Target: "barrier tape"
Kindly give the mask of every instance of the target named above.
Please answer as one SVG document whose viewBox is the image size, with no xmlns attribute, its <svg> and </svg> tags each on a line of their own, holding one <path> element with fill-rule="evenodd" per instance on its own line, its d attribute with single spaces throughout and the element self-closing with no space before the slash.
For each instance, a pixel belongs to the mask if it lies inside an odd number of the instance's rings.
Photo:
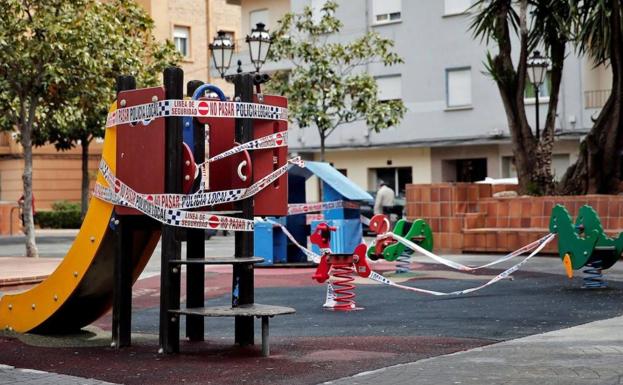
<svg viewBox="0 0 623 385">
<path fill-rule="evenodd" d="M 508 260 L 531 250 L 540 245 L 550 234 L 547 235 L 517 250 L 484 265 L 478 266 L 468 266 L 439 256 L 425 249 L 413 242 L 405 238 L 392 233 L 386 233 L 377 238 L 377 240 L 382 239 L 386 237 L 390 237 L 395 239 L 409 248 L 422 254 L 444 265 L 460 271 L 471 272 L 492 266 Z"/>
<path fill-rule="evenodd" d="M 536 241 L 531 243 L 504 257 L 496 264 L 533 249 L 532 253 L 518 263 L 512 266 L 485 283 L 479 286 L 462 290 L 451 292 L 441 292 L 418 288 L 399 284 L 386 277 L 374 271 L 372 271 L 368 279 L 390 286 L 423 294 L 439 296 L 462 295 L 474 292 L 482 289 L 508 277 L 526 263 L 543 249 L 549 242 L 555 238 L 555 234 L 551 233 Z M 280 227 L 286 236 L 311 260 L 316 263 L 320 262 L 321 256 L 300 245 L 283 225 L 273 221 L 268 220 L 266 221 Z M 331 303 L 334 295 L 332 287 L 328 287 L 325 307 Z M 469 267 L 464 265 L 458 264 L 472 270 L 487 267 L 493 264 L 489 263 L 478 267 Z M 446 259 L 436 256 L 434 257 L 445 260 Z M 331 286 L 330 281 L 327 285 Z"/>
<path fill-rule="evenodd" d="M 288 204 L 288 215 L 292 215 L 296 214 L 307 213 L 322 211 L 332 209 L 342 208 L 355 209 L 359 208 L 359 204 L 355 202 L 341 200 L 339 201 L 321 202 L 313 203 Z"/>
<path fill-rule="evenodd" d="M 118 125 L 150 120 L 156 118 L 173 116 L 184 117 L 182 116 L 201 117 L 226 118 L 245 118 L 288 121 L 288 113 L 287 108 L 263 104 L 242 102 L 199 100 L 190 100 L 168 99 L 124 108 L 120 108 L 115 111 L 108 114 L 107 118 L 106 127 L 112 127 Z"/>
<path fill-rule="evenodd" d="M 156 205 L 127 186 L 122 186 L 118 192 L 108 187 L 97 184 L 92 195 L 109 203 L 136 209 L 148 216 L 162 223 L 177 227 L 220 230 L 241 231 L 254 231 L 254 221 L 246 219 L 224 216 L 222 212 L 187 211 L 175 209 L 167 209 Z"/>
<path fill-rule="evenodd" d="M 210 206 L 225 203 L 229 203 L 252 197 L 287 172 L 288 167 L 290 163 L 304 167 L 304 162 L 298 157 L 288 160 L 286 164 L 264 177 L 247 188 L 216 191 L 204 191 L 191 194 L 145 194 L 134 192 L 133 193 L 140 196 L 145 200 L 151 202 L 157 206 L 168 209 L 189 209 Z M 115 190 L 126 189 L 131 189 L 120 180 L 114 176 L 106 162 L 102 160 L 99 168 L 110 186 L 114 186 Z"/>
<path fill-rule="evenodd" d="M 285 147 L 288 143 L 288 134 L 285 130 L 284 132 L 279 132 L 250 141 L 232 148 L 209 159 L 202 163 L 198 164 L 198 167 L 203 167 L 207 164 L 227 157 L 246 150 L 252 150 Z"/>
<path fill-rule="evenodd" d="M 507 278 L 542 250 L 551 240 L 555 238 L 555 234 L 549 234 L 540 240 L 541 242 L 531 254 L 518 263 L 507 269 L 487 282 L 479 286 L 462 290 L 451 292 L 441 292 L 423 289 L 399 284 L 373 271 L 369 277 L 370 279 L 383 284 L 394 287 L 423 294 L 428 294 L 438 296 L 448 296 L 455 295 L 455 296 L 467 294 L 477 291 L 494 284 L 499 281 Z"/>
<path fill-rule="evenodd" d="M 300 244 L 294 237 L 287 229 L 286 227 L 279 223 L 268 219 L 264 219 L 264 221 L 276 226 L 280 227 L 283 232 L 290 241 L 296 246 L 307 256 L 309 260 L 315 263 L 319 263 L 321 259 L 321 256 L 313 252 Z"/>
</svg>

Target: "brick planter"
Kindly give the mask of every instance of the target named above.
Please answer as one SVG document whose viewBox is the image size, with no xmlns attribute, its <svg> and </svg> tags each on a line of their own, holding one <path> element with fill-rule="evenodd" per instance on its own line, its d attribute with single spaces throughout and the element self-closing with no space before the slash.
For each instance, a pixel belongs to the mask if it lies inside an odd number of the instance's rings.
<svg viewBox="0 0 623 385">
<path fill-rule="evenodd" d="M 607 232 L 613 234 L 623 231 L 623 196 L 601 195 L 531 197 L 493 198 L 493 194 L 500 191 L 516 190 L 517 185 L 501 185 L 454 183 L 452 184 L 416 184 L 407 186 L 407 217 L 411 219 L 422 218 L 428 221 L 433 229 L 435 240 L 435 249 L 442 251 L 493 252 L 506 253 L 517 249 L 547 234 L 551 209 L 555 204 L 563 204 L 574 217 L 581 206 L 587 204 L 592 206 L 598 213 Z M 557 252 L 557 244 L 553 241 L 543 251 L 552 253 Z"/>
</svg>

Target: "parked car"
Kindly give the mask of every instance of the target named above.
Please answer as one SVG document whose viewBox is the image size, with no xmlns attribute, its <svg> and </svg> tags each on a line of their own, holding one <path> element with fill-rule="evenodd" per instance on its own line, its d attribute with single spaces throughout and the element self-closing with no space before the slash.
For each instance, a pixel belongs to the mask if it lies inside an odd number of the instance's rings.
<svg viewBox="0 0 623 385">
<path fill-rule="evenodd" d="M 405 202 L 405 196 L 399 196 L 395 198 L 394 205 L 390 208 L 386 210 L 386 214 L 390 215 L 392 223 L 393 223 L 404 216 Z M 370 200 L 363 201 L 360 207 L 360 211 L 363 216 L 369 219 L 371 219 L 374 214 L 374 204 L 376 195 L 376 191 L 367 191 L 374 198 Z M 362 223 L 364 235 L 371 235 L 367 225 L 363 224 Z"/>
</svg>

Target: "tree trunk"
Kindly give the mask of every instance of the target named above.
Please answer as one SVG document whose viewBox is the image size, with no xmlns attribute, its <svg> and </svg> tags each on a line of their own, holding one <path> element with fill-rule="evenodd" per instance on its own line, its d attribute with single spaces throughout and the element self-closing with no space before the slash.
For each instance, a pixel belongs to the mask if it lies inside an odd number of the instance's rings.
<svg viewBox="0 0 623 385">
<path fill-rule="evenodd" d="M 35 240 L 34 221 L 32 205 L 33 200 L 32 181 L 32 167 L 33 163 L 32 154 L 32 142 L 31 135 L 32 125 L 35 117 L 36 105 L 32 99 L 29 107 L 28 116 L 26 116 L 22 109 L 20 124 L 21 143 L 23 147 L 24 156 L 23 187 L 23 210 L 25 241 L 26 256 L 32 258 L 38 258 L 38 251 Z"/>
<path fill-rule="evenodd" d="M 88 208 L 89 182 L 90 182 L 89 177 L 88 160 L 89 162 L 89 148 L 90 142 L 87 137 L 81 140 L 82 154 L 81 164 L 82 170 L 81 193 L 81 216 L 83 220 Z"/>
<path fill-rule="evenodd" d="M 325 161 L 325 139 L 326 141 L 325 131 L 319 129 L 320 139 L 320 161 L 323 162 Z"/>
<path fill-rule="evenodd" d="M 508 21 L 508 10 L 512 5 L 510 1 L 506 4 L 506 8 L 500 7 L 496 23 L 496 39 L 499 49 L 499 54 L 493 59 L 492 68 L 501 97 L 507 118 L 519 185 L 520 193 L 541 195 L 552 192 L 554 188 L 551 166 L 551 160 L 554 141 L 554 129 L 565 51 L 566 39 L 559 38 L 550 43 L 552 64 L 552 87 L 547 115 L 540 140 L 536 139 L 527 118 L 525 108 L 524 95 L 527 79 L 528 40 L 529 40 L 527 19 L 528 11 L 528 4 L 527 0 L 521 0 L 520 8 L 519 56 L 517 60 L 517 69 L 513 66 L 512 43 Z"/>
<path fill-rule="evenodd" d="M 577 161 L 568 169 L 559 186 L 559 191 L 564 194 L 583 194 L 590 193 L 611 194 L 619 192 L 621 165 L 621 150 L 623 146 L 623 36 L 621 30 L 621 3 L 617 0 L 611 0 L 612 10 L 607 28 L 611 30 L 610 55 L 610 66 L 613 76 L 611 93 L 606 103 L 602 109 L 592 128 L 580 146 L 580 151 Z"/>
</svg>

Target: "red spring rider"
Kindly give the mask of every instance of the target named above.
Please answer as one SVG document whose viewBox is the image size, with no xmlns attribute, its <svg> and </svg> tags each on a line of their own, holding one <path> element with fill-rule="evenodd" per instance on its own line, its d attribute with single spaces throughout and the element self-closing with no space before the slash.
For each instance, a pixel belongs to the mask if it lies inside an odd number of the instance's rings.
<svg viewBox="0 0 623 385">
<path fill-rule="evenodd" d="M 356 307 L 354 299 L 355 295 L 353 291 L 356 287 L 351 283 L 354 281 L 353 274 L 355 272 L 362 277 L 368 277 L 371 272 L 365 256 L 367 248 L 365 244 L 361 244 L 356 247 L 354 252 L 350 254 L 333 254 L 330 249 L 330 244 L 331 232 L 337 229 L 323 222 L 318 225 L 313 233 L 310 237 L 311 242 L 320 247 L 322 255 L 318 268 L 312 278 L 321 283 L 323 283 L 333 277 L 330 283 L 335 287 L 335 301 L 337 304 L 331 308 L 332 310 L 343 311 L 349 311 L 363 309 Z"/>
</svg>

